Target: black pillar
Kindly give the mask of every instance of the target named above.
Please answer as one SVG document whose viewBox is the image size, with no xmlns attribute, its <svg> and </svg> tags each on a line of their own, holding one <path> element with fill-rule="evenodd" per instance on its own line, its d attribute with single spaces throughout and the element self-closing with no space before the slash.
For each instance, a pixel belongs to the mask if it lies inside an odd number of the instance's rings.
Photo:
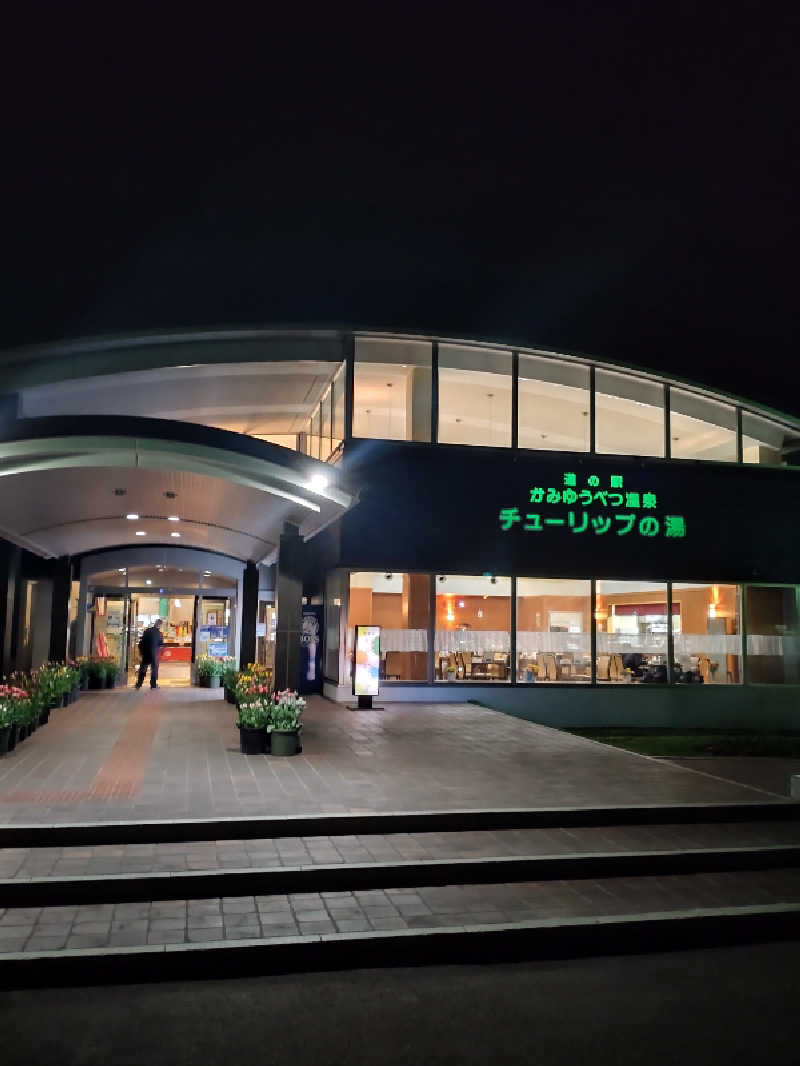
<svg viewBox="0 0 800 1066">
<path fill-rule="evenodd" d="M 22 552 L 20 548 L 0 539 L 0 677 L 5 676 L 14 669 L 15 639 L 15 623 L 17 615 L 17 603 L 20 581 Z"/>
<path fill-rule="evenodd" d="M 242 587 L 242 600 L 240 646 L 240 668 L 244 669 L 248 664 L 256 660 L 256 632 L 259 592 L 259 575 L 258 566 L 253 562 L 248 562 L 243 574 Z"/>
<path fill-rule="evenodd" d="M 298 689 L 300 674 L 300 644 L 302 620 L 302 562 L 303 542 L 298 529 L 286 523 L 285 532 L 281 535 L 276 577 L 276 597 L 277 619 L 274 686 L 276 690 Z"/>
<path fill-rule="evenodd" d="M 63 556 L 54 561 L 53 570 L 51 621 L 49 660 L 59 662 L 66 660 L 68 652 L 69 604 L 71 591 L 72 569 L 70 556 Z"/>
</svg>

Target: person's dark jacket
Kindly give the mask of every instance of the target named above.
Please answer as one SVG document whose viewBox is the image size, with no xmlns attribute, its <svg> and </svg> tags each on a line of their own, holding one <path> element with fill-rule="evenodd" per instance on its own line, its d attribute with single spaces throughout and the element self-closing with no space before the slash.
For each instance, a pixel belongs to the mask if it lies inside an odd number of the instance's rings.
<svg viewBox="0 0 800 1066">
<path fill-rule="evenodd" d="M 143 633 L 139 643 L 139 648 L 143 661 L 152 662 L 156 660 L 159 650 L 164 642 L 163 637 L 159 629 L 154 626 L 149 626 Z"/>
</svg>

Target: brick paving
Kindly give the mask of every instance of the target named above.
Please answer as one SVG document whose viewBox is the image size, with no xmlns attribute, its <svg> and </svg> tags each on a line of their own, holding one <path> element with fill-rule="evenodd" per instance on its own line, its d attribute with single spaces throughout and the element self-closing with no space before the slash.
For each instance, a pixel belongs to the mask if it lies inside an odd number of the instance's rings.
<svg viewBox="0 0 800 1066">
<path fill-rule="evenodd" d="M 0 878 L 66 877 L 287 867 L 357 863 L 406 862 L 424 860 L 670 850 L 800 844 L 800 821 L 790 822 L 605 827 L 374 835 L 207 841 L 182 843 L 0 849 Z"/>
<path fill-rule="evenodd" d="M 0 953 L 217 941 L 232 941 L 337 932 L 361 932 L 512 923 L 548 918 L 585 917 L 667 912 L 710 907 L 800 903 L 800 870 L 790 870 L 606 879 L 427 888 L 234 897 L 218 899 L 8 909 L 0 912 Z"/>
<path fill-rule="evenodd" d="M 768 793 L 609 747 L 474 705 L 388 705 L 385 711 L 354 713 L 321 698 L 312 698 L 306 711 L 303 754 L 292 759 L 240 755 L 234 710 L 217 691 L 176 687 L 153 692 L 148 689 L 84 693 L 74 706 L 53 712 L 50 723 L 0 762 L 0 823 L 46 823 L 412 810 L 764 801 L 773 798 Z"/>
</svg>

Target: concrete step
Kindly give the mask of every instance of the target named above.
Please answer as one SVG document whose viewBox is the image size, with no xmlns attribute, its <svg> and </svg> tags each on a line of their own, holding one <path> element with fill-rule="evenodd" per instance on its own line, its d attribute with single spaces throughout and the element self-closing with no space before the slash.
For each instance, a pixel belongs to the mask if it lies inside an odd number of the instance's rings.
<svg viewBox="0 0 800 1066">
<path fill-rule="evenodd" d="M 800 938 L 800 904 L 794 903 L 603 915 L 544 918 L 514 922 L 454 924 L 445 918 L 424 928 L 318 933 L 304 935 L 131 944 L 127 946 L 40 950 L 35 946 L 26 951 L 0 953 L 0 986 L 13 988 L 60 985 L 157 981 L 348 968 L 563 958 L 600 954 L 640 953 Z"/>
<path fill-rule="evenodd" d="M 800 868 L 800 844 L 778 844 L 769 846 L 581 853 L 551 855 L 511 856 L 356 863 L 172 872 L 133 873 L 63 877 L 18 877 L 0 880 L 0 906 L 8 908 L 78 904 L 201 899 L 211 897 L 226 897 L 429 887 L 433 886 L 586 879 L 680 875 L 694 873 Z"/>
<path fill-rule="evenodd" d="M 23 847 L 52 847 L 201 841 L 433 832 L 472 831 L 628 825 L 658 825 L 800 820 L 800 804 L 789 800 L 701 804 L 691 803 L 578 807 L 476 809 L 345 813 L 314 815 L 285 815 L 276 817 L 85 822 L 42 824 L 8 823 L 0 827 L 0 848 Z"/>
</svg>

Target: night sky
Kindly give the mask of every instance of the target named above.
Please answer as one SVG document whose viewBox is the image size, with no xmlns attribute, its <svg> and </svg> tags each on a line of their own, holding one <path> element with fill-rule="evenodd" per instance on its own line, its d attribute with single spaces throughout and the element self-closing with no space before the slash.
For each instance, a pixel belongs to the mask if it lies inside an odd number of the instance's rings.
<svg viewBox="0 0 800 1066">
<path fill-rule="evenodd" d="M 215 24 L 187 14 L 185 22 L 77 24 L 71 10 L 57 17 L 44 5 L 9 37 L 4 83 L 3 347 L 101 333 L 228 324 L 335 325 L 432 332 L 559 348 L 671 372 L 800 414 L 796 247 L 798 243 L 798 20 L 757 5 L 671 4 L 657 17 L 655 5 L 558 4 L 546 8 L 485 6 L 479 19 L 455 4 L 439 21 L 406 5 L 373 9 L 371 18 L 323 23 L 310 7 L 293 24 L 251 24 L 220 7 Z"/>
</svg>

